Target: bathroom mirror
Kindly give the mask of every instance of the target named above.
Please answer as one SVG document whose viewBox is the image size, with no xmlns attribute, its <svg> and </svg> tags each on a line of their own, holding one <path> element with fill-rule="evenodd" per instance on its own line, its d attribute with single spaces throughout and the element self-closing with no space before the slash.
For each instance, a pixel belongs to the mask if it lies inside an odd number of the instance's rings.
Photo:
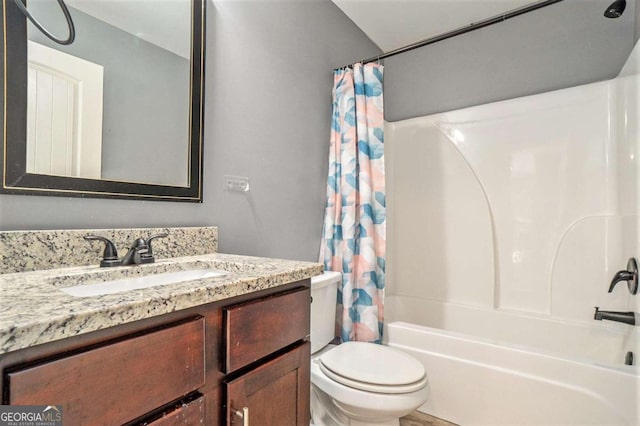
<svg viewBox="0 0 640 426">
<path fill-rule="evenodd" d="M 76 28 L 76 39 L 72 45 L 62 46 L 53 43 L 28 22 L 12 0 L 2 0 L 3 49 L 3 132 L 2 193 L 91 197 L 109 197 L 202 202 L 202 158 L 205 14 L 205 2 L 201 0 L 164 0 L 160 2 L 145 0 L 66 0 Z M 30 0 L 27 6 L 34 16 L 55 34 L 63 38 L 68 30 L 56 0 Z"/>
</svg>

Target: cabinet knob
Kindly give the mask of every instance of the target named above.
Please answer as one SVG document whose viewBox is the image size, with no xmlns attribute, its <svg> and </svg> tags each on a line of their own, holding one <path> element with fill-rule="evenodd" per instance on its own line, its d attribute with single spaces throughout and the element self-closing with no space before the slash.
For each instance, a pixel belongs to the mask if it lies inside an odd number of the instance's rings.
<svg viewBox="0 0 640 426">
<path fill-rule="evenodd" d="M 243 426 L 249 426 L 249 408 L 245 406 L 245 407 L 242 408 L 242 411 L 238 410 L 234 410 L 234 414 L 239 417 L 243 419 Z"/>
</svg>

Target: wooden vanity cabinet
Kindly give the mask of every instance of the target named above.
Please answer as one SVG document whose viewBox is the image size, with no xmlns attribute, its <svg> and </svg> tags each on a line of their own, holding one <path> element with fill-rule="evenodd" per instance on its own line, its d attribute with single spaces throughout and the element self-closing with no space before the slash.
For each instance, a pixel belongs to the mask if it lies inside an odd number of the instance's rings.
<svg viewBox="0 0 640 426">
<path fill-rule="evenodd" d="M 235 411 L 248 411 L 251 425 L 276 426 L 309 425 L 310 353 L 309 347 L 310 283 L 308 279 L 279 287 L 122 325 L 1 355 L 0 359 L 2 404 L 29 405 L 62 405 L 64 425 L 151 425 L 156 426 L 245 424 Z"/>
</svg>

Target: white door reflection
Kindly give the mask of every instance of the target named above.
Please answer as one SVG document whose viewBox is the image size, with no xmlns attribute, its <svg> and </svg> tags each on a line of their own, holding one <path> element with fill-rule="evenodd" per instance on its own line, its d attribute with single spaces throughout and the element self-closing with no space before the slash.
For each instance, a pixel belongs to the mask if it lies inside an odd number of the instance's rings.
<svg viewBox="0 0 640 426">
<path fill-rule="evenodd" d="M 103 67 L 93 63 L 42 45 L 29 40 L 28 49 L 28 100 L 27 123 L 27 172 L 41 174 L 99 179 L 101 176 L 102 142 L 103 88 Z"/>
</svg>

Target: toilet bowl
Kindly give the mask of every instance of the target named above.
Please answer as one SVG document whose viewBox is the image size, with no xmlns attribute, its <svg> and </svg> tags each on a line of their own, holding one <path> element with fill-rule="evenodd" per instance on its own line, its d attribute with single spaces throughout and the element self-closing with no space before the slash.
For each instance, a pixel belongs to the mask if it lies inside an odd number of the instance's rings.
<svg viewBox="0 0 640 426">
<path fill-rule="evenodd" d="M 312 425 L 317 426 L 330 426 L 399 425 L 399 418 L 413 411 L 426 402 L 429 392 L 427 376 L 422 364 L 411 356 L 395 348 L 363 342 L 347 342 L 340 345 L 327 345 L 333 339 L 334 331 L 333 323 L 337 286 L 341 279 L 341 273 L 326 272 L 322 275 L 312 278 L 311 290 L 312 294 L 311 329 L 312 352 L 311 367 L 311 407 Z"/>
<path fill-rule="evenodd" d="M 311 365 L 312 398 L 311 405 L 312 417 L 315 426 L 352 425 L 399 425 L 399 418 L 415 410 L 427 400 L 429 393 L 428 381 L 423 368 L 416 368 L 413 377 L 418 380 L 406 380 L 393 374 L 393 370 L 404 370 L 405 374 L 409 369 L 407 363 L 418 362 L 410 356 L 392 348 L 360 342 L 348 342 L 339 346 L 331 347 L 317 355 L 312 356 Z M 329 358 L 340 358 L 352 350 L 340 350 L 344 347 L 356 347 L 354 352 L 359 355 L 372 349 L 378 349 L 374 355 L 379 355 L 379 348 L 384 352 L 389 351 L 383 359 L 396 363 L 387 364 L 383 371 L 370 370 L 373 374 L 365 374 L 366 379 L 359 377 L 358 371 L 349 372 L 344 375 L 330 370 L 322 360 Z M 377 360 L 373 358 L 361 359 L 359 365 L 363 371 L 373 366 L 366 361 Z M 380 374 L 375 379 L 375 373 Z"/>
</svg>

